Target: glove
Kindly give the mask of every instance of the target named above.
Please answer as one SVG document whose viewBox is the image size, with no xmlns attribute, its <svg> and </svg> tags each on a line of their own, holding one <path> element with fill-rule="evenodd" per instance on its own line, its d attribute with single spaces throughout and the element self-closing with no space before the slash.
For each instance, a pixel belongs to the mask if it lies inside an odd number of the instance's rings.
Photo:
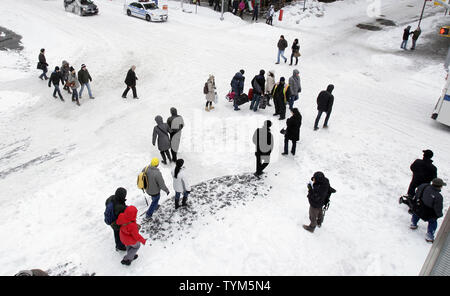
<svg viewBox="0 0 450 296">
<path fill-rule="evenodd" d="M 312 190 L 313 189 L 311 184 L 309 183 L 307 184 L 308 190 Z"/>
</svg>

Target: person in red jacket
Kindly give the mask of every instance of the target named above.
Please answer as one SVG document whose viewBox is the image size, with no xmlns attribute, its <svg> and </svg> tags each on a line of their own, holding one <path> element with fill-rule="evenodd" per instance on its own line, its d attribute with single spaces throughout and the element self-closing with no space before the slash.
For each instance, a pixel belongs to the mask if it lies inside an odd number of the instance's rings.
<svg viewBox="0 0 450 296">
<path fill-rule="evenodd" d="M 120 239 L 122 243 L 126 246 L 127 253 L 121 262 L 122 264 L 126 265 L 130 265 L 132 261 L 138 258 L 137 252 L 139 249 L 141 243 L 145 245 L 146 241 L 139 233 L 140 226 L 136 222 L 137 212 L 137 208 L 134 206 L 128 206 L 123 213 L 121 213 L 115 223 L 120 226 Z"/>
</svg>

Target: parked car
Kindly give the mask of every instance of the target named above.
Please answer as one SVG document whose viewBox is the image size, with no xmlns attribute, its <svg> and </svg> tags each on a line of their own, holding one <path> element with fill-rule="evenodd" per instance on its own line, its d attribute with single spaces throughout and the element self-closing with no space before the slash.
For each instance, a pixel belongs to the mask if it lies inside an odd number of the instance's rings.
<svg viewBox="0 0 450 296">
<path fill-rule="evenodd" d="M 97 5 L 91 0 L 64 0 L 64 6 L 66 11 L 78 14 L 81 16 L 88 15 L 93 15 L 98 14 L 99 10 Z"/>
<path fill-rule="evenodd" d="M 168 11 L 159 8 L 156 2 L 132 2 L 128 4 L 124 4 L 124 9 L 125 13 L 129 16 L 134 16 L 142 18 L 148 21 L 167 21 L 168 17 Z"/>
</svg>

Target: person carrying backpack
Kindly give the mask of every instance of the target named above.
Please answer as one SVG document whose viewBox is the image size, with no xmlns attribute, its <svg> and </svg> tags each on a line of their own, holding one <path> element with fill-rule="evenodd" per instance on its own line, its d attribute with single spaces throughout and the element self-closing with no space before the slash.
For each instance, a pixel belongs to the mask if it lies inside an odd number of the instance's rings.
<svg viewBox="0 0 450 296">
<path fill-rule="evenodd" d="M 127 192 L 125 188 L 119 187 L 115 192 L 115 194 L 111 196 L 107 199 L 105 203 L 106 209 L 104 214 L 105 218 L 105 224 L 110 225 L 113 230 L 114 234 L 115 244 L 116 251 L 126 251 L 125 245 L 121 242 L 120 237 L 120 226 L 116 222 L 119 215 L 124 212 L 127 207 L 125 203 Z"/>
<path fill-rule="evenodd" d="M 411 164 L 410 169 L 413 174 L 408 190 L 408 195 L 412 197 L 415 195 L 416 189 L 419 185 L 426 183 L 430 183 L 433 179 L 437 177 L 437 168 L 433 165 L 433 161 L 432 159 L 433 155 L 434 155 L 432 151 L 427 149 L 422 151 L 423 153 L 423 159 L 417 159 Z"/>
<path fill-rule="evenodd" d="M 318 225 L 320 228 L 323 221 L 323 207 L 331 189 L 330 190 L 330 185 L 329 180 L 325 177 L 323 173 L 319 171 L 320 172 L 315 172 L 313 176 L 307 186 L 308 188 L 308 195 L 307 195 L 310 206 L 309 213 L 310 225 L 303 225 L 304 229 L 312 233 Z"/>
<path fill-rule="evenodd" d="M 176 162 L 176 166 L 172 171 L 171 173 L 173 178 L 173 185 L 175 192 L 175 209 L 180 208 L 179 201 L 181 194 L 183 195 L 182 203 L 181 206 L 187 206 L 187 198 L 191 191 L 191 188 L 187 179 L 185 175 L 184 160 L 179 158 Z"/>
<path fill-rule="evenodd" d="M 126 265 L 130 265 L 132 261 L 138 258 L 137 251 L 139 250 L 141 243 L 145 245 L 147 241 L 139 233 L 140 226 L 136 222 L 137 212 L 137 208 L 134 206 L 128 206 L 123 213 L 119 215 L 116 223 L 120 226 L 120 240 L 126 247 L 127 254 L 123 257 L 122 264 Z"/>
<path fill-rule="evenodd" d="M 434 234 L 438 226 L 437 219 L 443 216 L 443 198 L 440 192 L 441 192 L 442 187 L 447 185 L 443 180 L 439 178 L 434 178 L 431 184 L 427 183 L 420 185 L 417 189 L 415 196 L 410 228 L 414 230 L 418 228 L 417 222 L 421 219 L 428 222 L 427 233 L 425 239 L 428 242 L 434 242 Z"/>
<path fill-rule="evenodd" d="M 152 197 L 152 202 L 149 208 L 146 213 L 145 221 L 149 221 L 153 214 L 159 207 L 160 192 L 161 190 L 165 191 L 168 196 L 170 192 L 166 186 L 164 180 L 160 171 L 158 168 L 159 162 L 158 158 L 153 158 L 149 167 L 145 168 L 141 171 L 146 173 L 148 185 L 145 189 L 148 195 Z"/>
</svg>

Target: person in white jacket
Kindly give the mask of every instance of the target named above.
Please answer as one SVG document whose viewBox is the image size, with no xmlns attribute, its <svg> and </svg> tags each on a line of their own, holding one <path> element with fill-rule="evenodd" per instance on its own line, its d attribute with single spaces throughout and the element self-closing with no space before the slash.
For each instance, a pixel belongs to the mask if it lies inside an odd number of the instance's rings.
<svg viewBox="0 0 450 296">
<path fill-rule="evenodd" d="M 270 103 L 271 93 L 276 83 L 275 82 L 275 72 L 274 70 L 270 70 L 268 73 L 266 80 L 265 90 L 265 94 L 267 97 L 267 105 L 271 107 Z"/>
<path fill-rule="evenodd" d="M 176 162 L 176 166 L 172 172 L 173 181 L 173 185 L 175 193 L 175 209 L 180 208 L 179 201 L 181 194 L 183 194 L 183 197 L 181 206 L 187 206 L 187 198 L 191 191 L 191 188 L 189 184 L 185 175 L 184 160 L 179 158 Z"/>
</svg>

